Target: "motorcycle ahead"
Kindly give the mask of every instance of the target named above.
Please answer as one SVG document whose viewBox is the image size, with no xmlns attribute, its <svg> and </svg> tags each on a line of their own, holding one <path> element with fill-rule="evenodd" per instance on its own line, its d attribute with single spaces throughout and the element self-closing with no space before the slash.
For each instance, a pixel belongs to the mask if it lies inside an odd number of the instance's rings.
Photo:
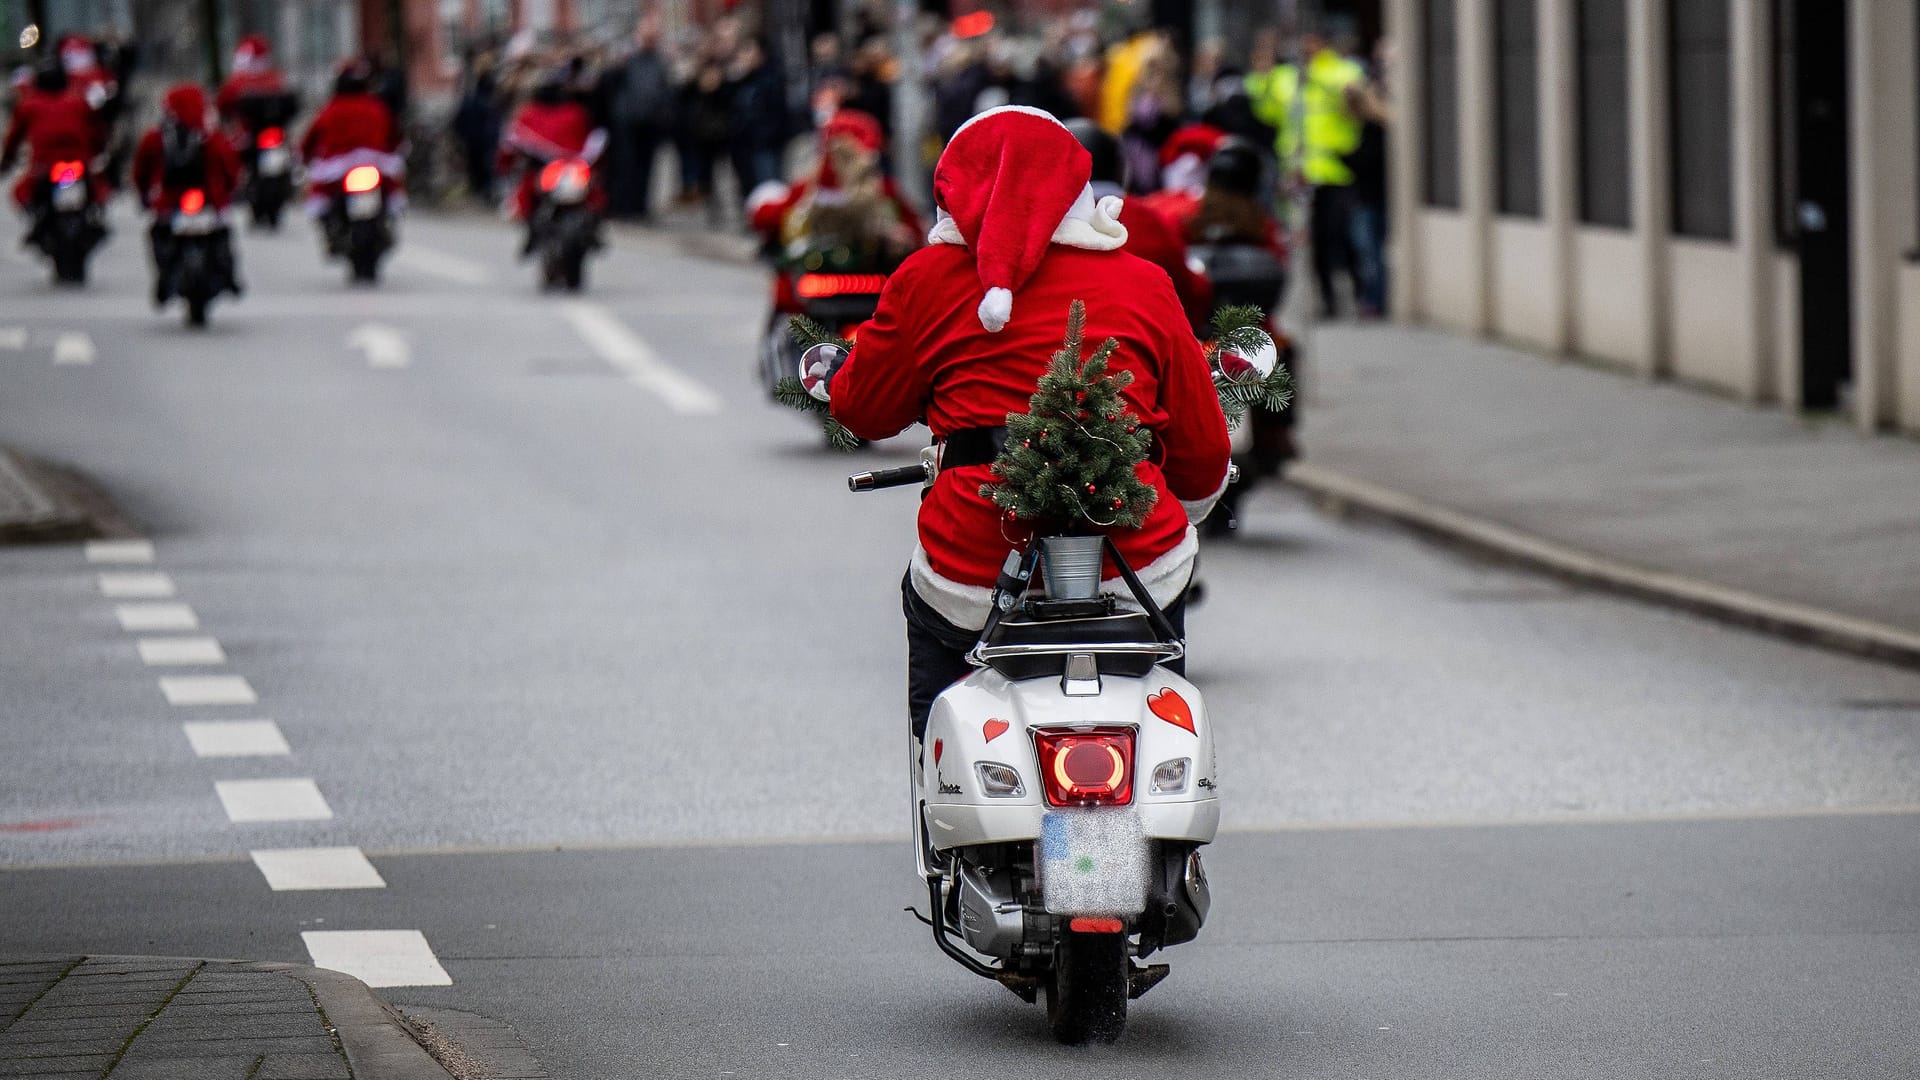
<svg viewBox="0 0 1920 1080">
<path fill-rule="evenodd" d="M 108 234 L 104 220 L 104 208 L 95 200 L 93 178 L 86 162 L 77 159 L 53 163 L 45 176 L 36 179 L 29 211 L 31 216 L 29 237 L 52 263 L 54 282 L 62 284 L 84 285 L 87 275 L 87 261 L 94 249 Z"/>
<path fill-rule="evenodd" d="M 190 189 L 183 193 L 176 210 L 155 223 L 156 273 L 163 277 L 156 295 L 163 300 L 177 295 L 184 303 L 186 324 L 192 327 L 205 327 L 212 300 L 223 293 L 238 292 L 234 278 L 230 228 L 207 202 L 203 189 Z"/>
<path fill-rule="evenodd" d="M 380 262 L 395 242 L 389 214 L 390 184 L 377 165 L 363 164 L 348 169 L 332 194 L 322 225 L 329 256 L 345 258 L 349 267 L 349 280 L 358 283 L 377 282 Z"/>
<path fill-rule="evenodd" d="M 1109 540 L 1096 536 L 1041 536 L 1010 553 L 993 594 L 992 613 L 968 659 L 976 670 L 937 697 L 914 770 L 913 828 L 930 907 L 929 922 L 938 948 L 968 970 L 999 982 L 1031 1004 L 1044 996 L 1050 1030 L 1063 1043 L 1113 1042 L 1124 1028 L 1128 1004 L 1168 976 L 1168 965 L 1136 963 L 1162 948 L 1194 940 L 1210 908 L 1210 892 L 1198 849 L 1215 838 L 1219 815 L 1212 735 L 1202 696 L 1173 666 L 1184 655 L 1184 641 Z M 932 482 L 937 458 L 929 449 L 921 465 L 859 474 L 848 481 L 854 491 Z M 1115 565 L 1136 606 L 1127 609 L 1099 590 L 1103 558 Z"/>
<path fill-rule="evenodd" d="M 581 158 L 566 158 L 545 163 L 537 175 L 528 225 L 530 234 L 529 250 L 539 256 L 543 286 L 577 292 L 583 288 L 586 255 L 600 246 L 598 215 L 589 203 L 592 183 L 591 163 Z"/>
<path fill-rule="evenodd" d="M 286 134 L 283 127 L 275 125 L 261 128 L 241 152 L 246 171 L 245 194 L 249 206 L 251 222 L 257 227 L 277 231 L 284 208 L 292 195 L 292 149 L 286 145 Z"/>
</svg>

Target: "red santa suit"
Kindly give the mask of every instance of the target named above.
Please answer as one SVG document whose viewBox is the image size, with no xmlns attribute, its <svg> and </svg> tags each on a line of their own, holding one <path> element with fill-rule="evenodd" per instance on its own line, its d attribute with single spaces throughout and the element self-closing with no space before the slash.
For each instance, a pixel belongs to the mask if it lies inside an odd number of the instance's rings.
<svg viewBox="0 0 1920 1080">
<path fill-rule="evenodd" d="M 961 429 L 1003 426 L 1009 412 L 1024 412 L 1064 333 L 1071 302 L 1085 302 L 1087 341 L 1118 340 L 1111 366 L 1134 376 L 1121 395 L 1154 437 L 1151 457 L 1138 468 L 1160 497 L 1142 527 L 1114 532 L 1114 540 L 1158 603 L 1172 603 L 1188 585 L 1198 544 L 1192 526 L 1224 489 L 1229 460 L 1228 435 L 1208 366 L 1166 273 L 1122 249 L 1129 233 L 1118 221 L 1119 199 L 1094 200 L 1087 183 L 1091 158 L 1064 126 L 1044 111 L 1012 106 L 983 112 L 956 133 L 935 170 L 935 196 L 941 211 L 926 248 L 909 257 L 889 279 L 874 318 L 860 329 L 853 352 L 832 382 L 832 414 L 857 436 L 883 439 L 923 417 L 937 440 Z M 1020 530 L 979 489 L 992 476 L 987 464 L 944 469 L 922 503 L 910 577 L 915 592 L 950 623 L 966 629 L 984 625 L 992 585 Z"/>
<path fill-rule="evenodd" d="M 595 128 L 586 108 L 573 100 L 549 103 L 530 101 L 520 107 L 507 127 L 498 151 L 497 171 L 506 172 L 523 159 L 534 165 L 523 171 L 511 202 L 515 220 L 522 220 L 530 213 L 539 166 L 555 161 L 578 158 L 592 164 L 598 160 L 606 141 L 606 131 Z M 589 191 L 589 204 L 595 211 L 604 207 L 604 191 L 596 182 Z"/>
<path fill-rule="evenodd" d="M 762 185 L 747 199 L 747 211 L 751 227 L 768 236 L 779 237 L 792 211 L 810 199 L 832 196 L 841 186 L 841 180 L 835 173 L 828 151 L 829 144 L 835 139 L 849 139 L 867 152 L 876 154 L 884 150 L 884 133 L 875 117 L 860 110 L 839 109 L 821 129 L 819 144 L 820 163 L 814 178 L 788 186 L 773 181 Z M 892 206 L 900 221 L 917 237 L 925 228 L 916 211 L 905 199 L 891 177 L 882 175 L 879 179 L 881 194 Z"/>
<path fill-rule="evenodd" d="M 228 207 L 238 186 L 241 166 L 237 152 L 224 135 L 208 126 L 205 93 L 195 84 L 182 84 L 171 89 L 164 98 L 164 110 L 179 126 L 203 132 L 200 175 L 193 181 L 170 180 L 166 175 L 165 135 L 160 125 L 146 131 L 136 150 L 132 168 L 135 193 L 143 205 L 157 215 L 176 210 L 182 193 L 193 187 L 202 191 L 208 205 L 221 212 Z"/>
<path fill-rule="evenodd" d="M 23 145 L 28 149 L 28 170 L 14 186 L 13 195 L 17 204 L 24 208 L 30 201 L 35 185 L 57 162 L 72 161 L 91 162 L 99 148 L 93 112 L 82 98 L 72 91 L 52 93 L 28 86 L 22 91 L 0 150 L 0 161 L 12 163 Z M 104 199 L 107 193 L 103 178 L 94 176 L 95 199 Z"/>
<path fill-rule="evenodd" d="M 223 122 L 236 130 L 245 132 L 248 124 L 241 105 L 245 98 L 260 96 L 277 96 L 286 93 L 285 78 L 273 67 L 269 44 L 263 35 L 253 34 L 242 39 L 235 49 L 230 76 L 218 90 L 215 101 Z"/>
<path fill-rule="evenodd" d="M 396 211 L 404 202 L 405 159 L 399 152 L 402 132 L 386 104 L 370 92 L 337 93 L 312 121 L 301 143 L 301 154 L 307 165 L 309 188 L 307 207 L 310 216 L 324 215 L 336 188 L 349 170 L 360 165 L 374 165 L 389 183 L 388 206 Z"/>
</svg>

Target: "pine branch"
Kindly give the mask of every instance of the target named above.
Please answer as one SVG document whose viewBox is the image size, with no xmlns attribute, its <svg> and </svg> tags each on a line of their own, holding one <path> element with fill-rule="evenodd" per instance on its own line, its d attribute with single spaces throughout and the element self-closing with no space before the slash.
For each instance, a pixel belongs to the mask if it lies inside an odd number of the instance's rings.
<svg viewBox="0 0 1920 1080">
<path fill-rule="evenodd" d="M 824 327 L 805 316 L 795 315 L 790 317 L 788 328 L 789 335 L 798 343 L 802 351 L 815 345 L 824 343 L 836 345 L 850 352 L 853 344 L 846 339 L 830 332 Z"/>
</svg>

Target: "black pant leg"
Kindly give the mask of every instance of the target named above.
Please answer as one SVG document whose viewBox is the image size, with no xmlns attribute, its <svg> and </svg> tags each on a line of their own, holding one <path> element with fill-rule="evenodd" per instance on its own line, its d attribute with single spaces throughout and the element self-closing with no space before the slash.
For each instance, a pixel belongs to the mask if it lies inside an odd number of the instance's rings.
<svg viewBox="0 0 1920 1080">
<path fill-rule="evenodd" d="M 932 704 L 939 694 L 973 670 L 965 658 L 979 633 L 955 626 L 936 611 L 914 591 L 909 576 L 902 583 L 904 612 L 906 619 L 908 654 L 908 702 L 911 734 L 916 738 L 924 737 Z"/>
</svg>

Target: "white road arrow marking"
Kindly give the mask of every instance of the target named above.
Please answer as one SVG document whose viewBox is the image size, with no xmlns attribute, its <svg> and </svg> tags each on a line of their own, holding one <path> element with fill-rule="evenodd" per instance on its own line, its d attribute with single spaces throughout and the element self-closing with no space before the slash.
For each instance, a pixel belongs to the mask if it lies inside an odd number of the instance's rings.
<svg viewBox="0 0 1920 1080">
<path fill-rule="evenodd" d="M 629 382 L 658 396 L 675 412 L 691 415 L 712 415 L 721 411 L 721 399 L 711 389 L 667 364 L 648 344 L 602 306 L 588 301 L 568 301 L 560 310 L 581 337 L 610 364 L 625 374 Z"/>
<path fill-rule="evenodd" d="M 58 365 L 81 365 L 94 363 L 96 351 L 93 341 L 88 334 L 81 332 L 62 332 L 56 337 L 53 350 L 53 364 Z"/>
<path fill-rule="evenodd" d="M 389 369 L 407 367 L 411 360 L 411 352 L 406 336 L 393 327 L 375 322 L 358 326 L 347 338 L 347 347 L 361 350 L 365 353 L 368 367 L 378 369 Z"/>
<path fill-rule="evenodd" d="M 27 348 L 29 337 L 28 330 L 23 327 L 10 327 L 0 327 L 0 349 L 5 349 L 19 351 Z"/>
</svg>

